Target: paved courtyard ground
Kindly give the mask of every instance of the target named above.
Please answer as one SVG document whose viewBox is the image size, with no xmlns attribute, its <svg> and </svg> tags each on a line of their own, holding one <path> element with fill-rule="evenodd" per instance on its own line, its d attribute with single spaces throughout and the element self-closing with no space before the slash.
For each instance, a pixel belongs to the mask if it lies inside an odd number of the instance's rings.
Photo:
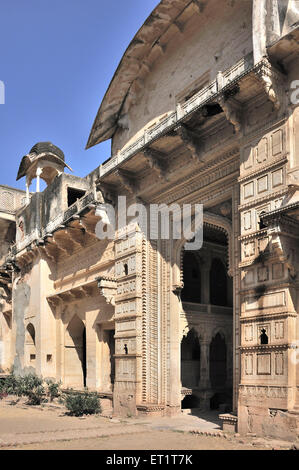
<svg viewBox="0 0 299 470">
<path fill-rule="evenodd" d="M 25 405 L 24 400 L 14 404 L 14 397 L 8 397 L 0 402 L 0 450 L 26 449 L 31 450 L 138 450 L 242 450 L 289 449 L 293 444 L 280 441 L 261 439 L 251 436 L 240 436 L 236 434 L 222 433 L 217 412 L 211 413 L 201 413 L 197 416 L 186 413 L 174 418 L 142 418 L 112 419 L 101 416 L 88 416 L 82 418 L 67 416 L 63 406 L 48 404 L 36 407 Z"/>
</svg>

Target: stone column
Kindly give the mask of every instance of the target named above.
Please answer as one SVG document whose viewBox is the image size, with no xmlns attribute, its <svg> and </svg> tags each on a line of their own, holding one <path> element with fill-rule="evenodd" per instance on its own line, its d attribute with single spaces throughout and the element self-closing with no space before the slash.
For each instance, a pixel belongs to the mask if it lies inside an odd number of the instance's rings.
<svg viewBox="0 0 299 470">
<path fill-rule="evenodd" d="M 227 350 L 226 369 L 226 387 L 231 388 L 233 384 L 233 348 L 232 341 L 230 340 L 228 341 L 227 342 Z"/>
<path fill-rule="evenodd" d="M 36 192 L 39 193 L 40 191 L 40 176 L 42 172 L 42 169 L 38 167 L 36 171 Z"/>
<path fill-rule="evenodd" d="M 29 204 L 30 200 L 30 193 L 29 189 L 30 183 L 27 175 L 26 178 L 26 204 Z"/>
<path fill-rule="evenodd" d="M 257 64 L 266 54 L 266 0 L 253 0 L 252 15 L 252 33 L 254 64 Z"/>
<path fill-rule="evenodd" d="M 200 370 L 200 380 L 199 384 L 200 392 L 200 407 L 204 409 L 209 409 L 210 405 L 210 397 L 211 387 L 209 375 L 209 350 L 210 344 L 206 339 L 201 342 L 201 347 Z"/>
<path fill-rule="evenodd" d="M 209 351 L 210 343 L 206 340 L 205 340 L 200 343 L 201 348 L 200 365 L 200 388 L 206 389 L 210 388 L 209 365 Z"/>
</svg>

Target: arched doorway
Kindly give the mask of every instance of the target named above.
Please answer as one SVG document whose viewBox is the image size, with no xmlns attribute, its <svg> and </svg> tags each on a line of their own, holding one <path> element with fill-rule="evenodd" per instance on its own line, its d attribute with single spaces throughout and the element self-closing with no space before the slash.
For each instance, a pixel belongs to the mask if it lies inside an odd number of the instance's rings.
<svg viewBox="0 0 299 470">
<path fill-rule="evenodd" d="M 210 350 L 209 355 L 210 359 L 209 368 L 210 381 L 214 394 L 211 399 L 210 404 L 211 409 L 218 409 L 220 404 L 224 404 L 230 402 L 231 400 L 230 394 L 227 388 L 227 347 L 225 339 L 222 335 L 218 332 L 213 338 L 210 344 Z"/>
<path fill-rule="evenodd" d="M 86 376 L 87 372 L 86 363 L 86 329 L 82 320 L 76 315 L 75 315 L 70 322 L 66 330 L 65 337 L 65 384 L 77 387 L 86 387 Z"/>
<path fill-rule="evenodd" d="M 34 367 L 35 369 L 36 355 L 36 349 L 35 332 L 35 328 L 33 324 L 29 323 L 26 328 L 25 337 L 25 363 L 27 367 Z"/>
<path fill-rule="evenodd" d="M 199 406 L 199 398 L 193 393 L 197 388 L 200 381 L 200 360 L 201 350 L 198 336 L 195 330 L 191 329 L 186 336 L 184 336 L 181 342 L 181 383 L 183 389 L 188 389 L 188 394 L 182 400 L 181 408 L 193 408 Z"/>
<path fill-rule="evenodd" d="M 197 387 L 200 379 L 200 346 L 199 339 L 194 329 L 191 329 L 187 335 L 183 337 L 181 344 L 181 381 L 183 387 L 192 388 Z"/>
<path fill-rule="evenodd" d="M 232 397 L 233 359 L 232 355 L 233 347 L 232 343 L 233 313 L 233 280 L 229 275 L 228 267 L 231 267 L 230 249 L 228 232 L 222 228 L 208 222 L 204 222 L 203 239 L 203 244 L 200 250 L 185 250 L 183 246 L 178 244 L 180 251 L 180 258 L 176 252 L 176 262 L 180 263 L 180 278 L 177 274 L 176 267 L 174 271 L 175 286 L 183 283 L 181 292 L 177 287 L 174 291 L 179 300 L 179 318 L 181 335 L 186 329 L 200 332 L 200 350 L 197 370 L 192 366 L 192 373 L 187 374 L 190 367 L 187 344 L 190 338 L 180 336 L 179 348 L 181 352 L 180 383 L 181 408 L 197 408 L 197 412 L 205 411 L 214 408 L 213 397 L 217 394 L 223 394 L 218 398 L 217 411 L 225 408 L 226 412 L 231 409 Z M 220 342 L 216 333 L 221 331 Z M 221 332 L 225 331 L 225 340 Z M 223 403 L 224 407 L 218 406 Z"/>
</svg>

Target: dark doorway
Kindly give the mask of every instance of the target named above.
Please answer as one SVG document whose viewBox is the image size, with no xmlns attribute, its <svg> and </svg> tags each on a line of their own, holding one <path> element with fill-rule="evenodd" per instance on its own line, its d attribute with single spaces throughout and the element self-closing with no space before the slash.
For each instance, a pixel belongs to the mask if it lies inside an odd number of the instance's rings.
<svg viewBox="0 0 299 470">
<path fill-rule="evenodd" d="M 221 260 L 217 258 L 213 259 L 210 271 L 210 303 L 213 305 L 223 306 L 227 306 L 227 275 L 225 267 Z"/>
<path fill-rule="evenodd" d="M 181 300 L 187 302 L 201 303 L 201 275 L 198 260 L 196 256 L 192 253 L 188 251 L 184 253 L 183 262 L 183 277 L 184 287 L 181 293 Z"/>
<path fill-rule="evenodd" d="M 183 337 L 181 344 L 181 378 L 182 386 L 188 388 L 192 388 L 197 387 L 200 379 L 200 345 L 198 337 L 196 331 L 193 329 L 188 332 L 187 336 Z"/>
<path fill-rule="evenodd" d="M 213 388 L 220 388 L 225 387 L 226 383 L 227 374 L 226 365 L 226 360 L 227 352 L 225 340 L 218 332 L 212 340 L 210 346 L 210 381 Z"/>
</svg>

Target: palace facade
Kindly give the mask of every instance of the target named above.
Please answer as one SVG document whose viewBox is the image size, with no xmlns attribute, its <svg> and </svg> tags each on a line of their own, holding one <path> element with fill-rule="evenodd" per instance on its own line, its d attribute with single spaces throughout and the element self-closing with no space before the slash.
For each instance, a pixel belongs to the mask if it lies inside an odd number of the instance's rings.
<svg viewBox="0 0 299 470">
<path fill-rule="evenodd" d="M 34 372 L 63 381 L 64 387 L 97 389 L 105 409 L 119 416 L 143 414 L 176 415 L 182 408 L 218 409 L 226 429 L 233 428 L 240 432 L 297 439 L 299 424 L 299 294 L 299 120 L 298 5 L 294 0 L 162 0 L 131 41 L 115 73 L 97 114 L 87 144 L 88 148 L 112 138 L 112 156 L 83 179 L 64 172 L 67 165 L 63 152 L 49 141 L 36 144 L 21 161 L 18 178 L 26 177 L 26 192 L 0 186 L 1 265 L 0 270 L 0 366 L 3 374 L 13 366 L 16 373 Z M 185 250 L 188 238 L 154 237 L 141 229 L 132 210 L 132 203 L 150 209 L 150 205 L 167 205 L 170 219 L 174 217 L 171 205 L 203 204 L 203 246 L 196 250 Z M 126 207 L 130 208 L 126 226 L 116 229 L 113 237 L 101 239 L 97 236 L 97 223 L 110 224 L 104 204 L 110 204 L 119 216 L 118 196 L 126 196 Z M 40 192 L 40 177 L 46 182 L 47 188 Z M 36 179 L 36 191 L 30 191 L 32 179 Z"/>
</svg>

